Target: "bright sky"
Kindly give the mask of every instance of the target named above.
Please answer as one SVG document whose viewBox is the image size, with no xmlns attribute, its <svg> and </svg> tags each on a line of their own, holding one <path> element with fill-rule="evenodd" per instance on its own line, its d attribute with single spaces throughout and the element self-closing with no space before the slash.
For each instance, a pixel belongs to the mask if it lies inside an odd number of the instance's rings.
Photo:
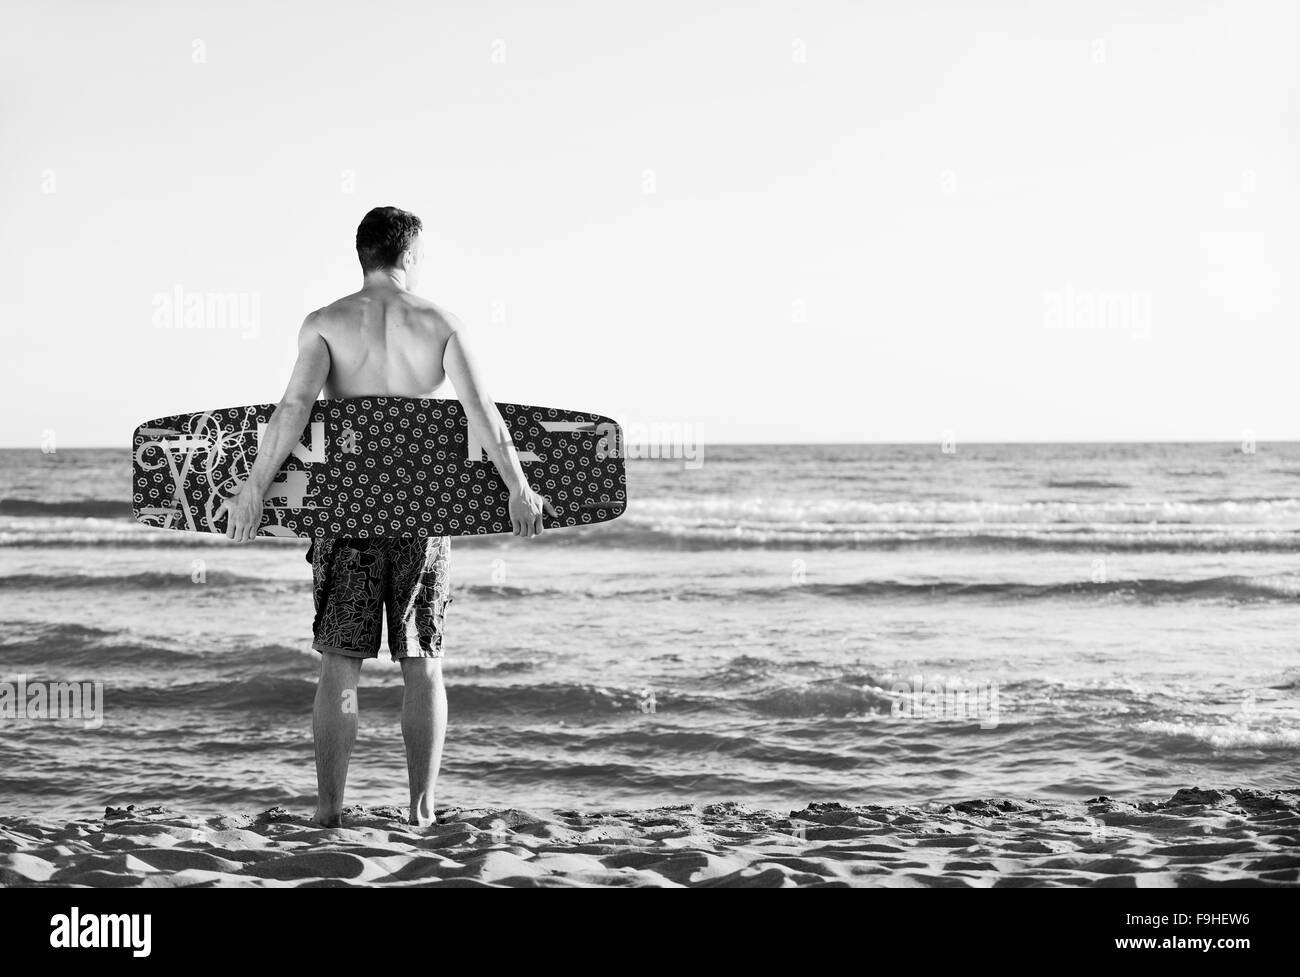
<svg viewBox="0 0 1300 977">
<path fill-rule="evenodd" d="M 1299 292 L 1284 283 L 1300 266 L 1300 128 L 1295 105 L 1299 10 L 1293 2 L 879 2 L 671 0 L 644 6 L 603 2 L 58 2 L 10 1 L 0 51 L 1 446 L 36 446 L 52 430 L 59 446 L 124 445 L 137 422 L 168 413 L 277 400 L 291 367 L 296 329 L 307 312 L 360 285 L 352 235 L 366 209 L 388 203 L 416 211 L 427 223 L 424 290 L 474 330 L 491 392 L 499 400 L 598 411 L 628 424 L 689 423 L 706 442 L 1221 439 L 1300 437 Z M 220 329 L 165 329 L 191 298 Z M 221 318 L 216 298 L 229 294 L 250 319 Z"/>
</svg>

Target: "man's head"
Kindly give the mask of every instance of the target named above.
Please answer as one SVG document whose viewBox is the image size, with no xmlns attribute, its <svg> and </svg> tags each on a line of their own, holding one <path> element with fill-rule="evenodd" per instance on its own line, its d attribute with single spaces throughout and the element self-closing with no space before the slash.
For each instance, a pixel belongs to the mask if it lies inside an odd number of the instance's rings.
<svg viewBox="0 0 1300 977">
<path fill-rule="evenodd" d="M 357 230 L 356 244 L 359 260 L 365 273 L 399 268 L 404 273 L 407 287 L 412 289 L 422 250 L 421 237 L 422 221 L 413 214 L 391 206 L 375 208 L 365 215 Z"/>
</svg>

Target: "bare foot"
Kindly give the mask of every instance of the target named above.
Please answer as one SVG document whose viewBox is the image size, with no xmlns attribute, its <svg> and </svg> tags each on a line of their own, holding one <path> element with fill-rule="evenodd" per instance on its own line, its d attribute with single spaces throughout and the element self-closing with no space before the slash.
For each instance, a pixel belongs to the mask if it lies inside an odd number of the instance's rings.
<svg viewBox="0 0 1300 977">
<path fill-rule="evenodd" d="M 341 827 L 343 822 L 342 819 L 342 812 L 332 812 L 328 814 L 323 814 L 318 810 L 313 816 L 312 821 L 324 827 Z"/>
<path fill-rule="evenodd" d="M 408 824 L 416 826 L 427 826 L 436 825 L 437 822 L 436 817 L 431 807 L 427 809 L 420 809 L 413 807 L 409 810 Z"/>
</svg>

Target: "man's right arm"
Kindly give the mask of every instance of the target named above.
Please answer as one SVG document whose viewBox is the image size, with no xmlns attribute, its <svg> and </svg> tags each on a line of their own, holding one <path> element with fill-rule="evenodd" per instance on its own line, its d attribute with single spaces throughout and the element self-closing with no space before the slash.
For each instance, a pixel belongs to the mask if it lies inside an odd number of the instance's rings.
<svg viewBox="0 0 1300 977">
<path fill-rule="evenodd" d="M 442 317 L 451 332 L 444 351 L 444 371 L 454 387 L 465 412 L 471 432 L 477 438 L 504 481 L 510 493 L 510 515 L 514 534 L 525 537 L 539 535 L 543 530 L 542 514 L 558 515 L 551 504 L 532 489 L 523 470 L 509 431 L 495 403 L 488 395 L 460 323 L 451 315 L 442 312 Z"/>
</svg>

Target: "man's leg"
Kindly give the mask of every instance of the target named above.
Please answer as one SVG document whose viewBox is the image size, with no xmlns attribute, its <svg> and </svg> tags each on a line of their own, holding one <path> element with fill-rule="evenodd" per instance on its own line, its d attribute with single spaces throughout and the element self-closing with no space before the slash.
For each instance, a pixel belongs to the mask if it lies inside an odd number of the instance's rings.
<svg viewBox="0 0 1300 977">
<path fill-rule="evenodd" d="M 313 728 L 318 784 L 318 803 L 314 821 L 326 826 L 341 825 L 344 792 L 350 757 L 356 738 L 358 714 L 357 701 L 357 685 L 363 659 L 330 652 L 322 652 L 322 665 L 313 712 Z"/>
<path fill-rule="evenodd" d="M 322 664 L 312 717 L 318 781 L 318 803 L 315 820 L 327 826 L 340 825 L 348 766 L 357 731 L 357 685 L 362 659 L 378 655 L 383 618 L 384 557 L 366 540 L 324 538 L 314 541 L 310 551 L 313 568 L 313 591 L 316 613 L 313 625 L 313 649 L 322 654 Z"/>
<path fill-rule="evenodd" d="M 427 825 L 435 823 L 434 808 L 435 785 L 440 766 L 447 720 L 447 703 L 440 658 L 403 658 L 401 664 L 405 688 L 402 713 L 402 729 L 406 752 L 410 793 L 410 824 Z"/>
</svg>

